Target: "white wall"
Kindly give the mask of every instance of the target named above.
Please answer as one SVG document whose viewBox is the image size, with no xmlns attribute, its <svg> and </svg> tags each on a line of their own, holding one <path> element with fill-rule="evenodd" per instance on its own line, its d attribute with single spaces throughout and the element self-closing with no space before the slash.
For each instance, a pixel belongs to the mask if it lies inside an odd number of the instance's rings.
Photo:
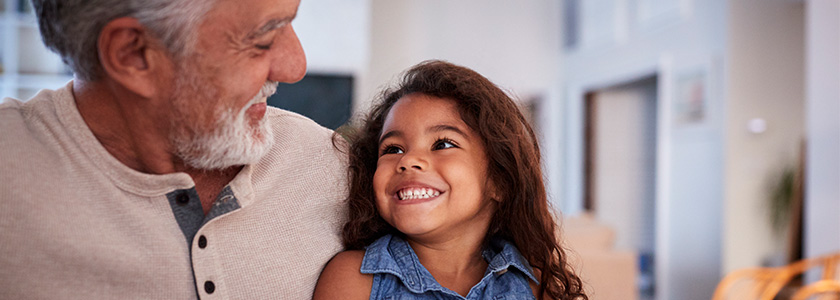
<svg viewBox="0 0 840 300">
<path fill-rule="evenodd" d="M 325 72 L 350 73 L 360 72 L 366 68 L 369 55 L 370 25 L 370 0 L 302 0 L 299 8 L 297 17 L 293 24 L 306 54 L 309 72 Z"/>
<path fill-rule="evenodd" d="M 370 23 L 371 13 L 370 0 L 302 0 L 296 18 L 292 23 L 298 35 L 307 58 L 307 72 L 318 73 L 334 73 L 352 75 L 356 78 L 354 82 L 354 99 L 360 98 L 360 82 L 358 78 L 363 77 L 367 71 L 370 54 Z"/>
<path fill-rule="evenodd" d="M 442 59 L 474 69 L 498 85 L 522 97 L 544 96 L 556 82 L 557 68 L 560 51 L 559 4 L 555 1 L 528 0 L 524 1 L 485 0 L 451 1 L 441 0 L 411 1 L 372 0 L 371 36 L 369 73 L 357 110 L 364 111 L 372 97 L 377 94 L 382 86 L 392 82 L 396 75 L 413 65 L 427 59 Z"/>
<path fill-rule="evenodd" d="M 727 65 L 728 87 L 727 94 L 725 182 L 724 273 L 741 268 L 760 266 L 763 260 L 785 250 L 787 239 L 772 233 L 768 215 L 768 197 L 772 181 L 786 165 L 795 166 L 799 157 L 800 144 L 804 134 L 804 3 L 786 0 L 733 0 L 729 2 L 730 16 L 730 28 L 728 32 Z M 767 128 L 766 132 L 756 134 L 747 130 L 747 123 L 754 118 L 766 120 Z"/>
<path fill-rule="evenodd" d="M 806 42 L 807 46 L 806 97 L 807 134 L 808 138 L 806 185 L 805 222 L 805 254 L 810 257 L 840 250 L 840 193 L 840 3 L 835 0 L 809 0 L 807 4 L 807 27 Z"/>
</svg>

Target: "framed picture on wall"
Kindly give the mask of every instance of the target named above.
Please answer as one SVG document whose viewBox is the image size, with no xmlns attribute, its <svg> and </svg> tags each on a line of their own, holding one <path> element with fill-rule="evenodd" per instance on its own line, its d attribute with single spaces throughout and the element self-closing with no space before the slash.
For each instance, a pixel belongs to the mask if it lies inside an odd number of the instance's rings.
<svg viewBox="0 0 840 300">
<path fill-rule="evenodd" d="M 707 104 L 708 100 L 707 89 L 707 79 L 706 72 L 700 70 L 688 72 L 682 74 L 677 77 L 676 86 L 676 92 L 674 104 L 674 113 L 675 123 L 679 125 L 696 124 L 703 123 L 706 117 Z"/>
</svg>

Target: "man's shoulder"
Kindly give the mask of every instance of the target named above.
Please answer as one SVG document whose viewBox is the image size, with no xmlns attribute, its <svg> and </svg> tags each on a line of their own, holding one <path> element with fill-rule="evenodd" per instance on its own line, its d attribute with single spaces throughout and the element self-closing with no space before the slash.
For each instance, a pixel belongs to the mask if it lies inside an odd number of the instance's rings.
<svg viewBox="0 0 840 300">
<path fill-rule="evenodd" d="M 22 123 L 29 113 L 33 106 L 31 102 L 29 103 L 13 98 L 3 98 L 0 102 L 0 125 L 4 128 L 8 126 L 18 125 Z"/>
<path fill-rule="evenodd" d="M 308 131 L 314 132 L 329 133 L 331 134 L 331 130 L 320 125 L 318 123 L 311 119 L 298 113 L 274 107 L 268 107 L 266 114 L 266 119 L 273 127 L 287 130 L 295 132 Z"/>
<path fill-rule="evenodd" d="M 332 130 L 321 125 L 307 117 L 297 113 L 273 107 L 269 107 L 266 113 L 266 120 L 272 129 L 275 141 L 275 150 L 281 150 L 306 149 L 306 151 L 311 151 L 317 149 L 325 150 L 329 152 L 346 149 L 346 143 L 341 137 Z"/>
<path fill-rule="evenodd" d="M 332 130 L 321 125 L 306 117 L 296 113 L 276 108 L 269 108 L 266 114 L 266 120 L 273 131 L 274 145 L 268 156 L 282 158 L 283 164 L 293 164 L 298 163 L 312 165 L 321 165 L 333 168 L 340 165 L 346 165 L 345 151 L 346 145 L 343 139 Z"/>
<path fill-rule="evenodd" d="M 36 141 L 33 136 L 25 110 L 25 103 L 15 99 L 9 98 L 5 98 L 0 105 L 0 151 L 4 154 L 1 161 L 4 161 L 20 155 L 23 147 L 31 148 L 31 144 Z"/>
<path fill-rule="evenodd" d="M 43 182 L 62 182 L 62 159 L 68 155 L 64 148 L 67 144 L 65 135 L 66 128 L 60 124 L 51 102 L 37 97 L 24 102 L 9 98 L 0 103 L 0 160 L 0 168 L 6 172 L 0 172 L 0 181 L 8 184 L 3 189 L 3 193 L 25 197 L 31 196 L 33 192 L 37 193 L 39 186 L 43 187 Z"/>
<path fill-rule="evenodd" d="M 39 98 L 34 98 L 26 102 L 11 98 L 4 98 L 0 104 L 0 147 L 13 147 L 18 148 L 32 145 L 25 145 L 29 142 L 35 142 L 49 135 L 51 124 L 57 121 L 54 109 L 50 106 L 50 101 Z"/>
<path fill-rule="evenodd" d="M 68 86 L 57 90 L 42 90 L 37 94 L 28 100 L 23 101 L 13 98 L 3 98 L 0 102 L 0 129 L 0 134 L 14 127 L 25 126 L 35 123 L 48 123 L 58 120 L 56 105 L 56 101 L 63 99 L 69 95 Z"/>
<path fill-rule="evenodd" d="M 4 129 L 7 127 L 15 125 L 22 123 L 23 113 L 23 107 L 24 103 L 19 100 L 12 98 L 3 98 L 0 102 L 0 128 Z M 0 134 L 2 134 L 4 130 L 0 130 Z"/>
</svg>

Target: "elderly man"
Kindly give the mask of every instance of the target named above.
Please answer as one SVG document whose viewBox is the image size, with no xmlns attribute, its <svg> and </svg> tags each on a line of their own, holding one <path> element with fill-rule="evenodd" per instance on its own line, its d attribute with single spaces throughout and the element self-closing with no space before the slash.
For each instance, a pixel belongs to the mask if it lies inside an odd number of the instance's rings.
<svg viewBox="0 0 840 300">
<path fill-rule="evenodd" d="M 126 298 L 156 299 L 225 298 L 232 299 L 309 298 L 321 268 L 340 247 L 338 230 L 341 223 L 340 200 L 346 193 L 343 155 L 333 147 L 332 132 L 301 116 L 266 106 L 266 97 L 273 93 L 277 82 L 295 82 L 305 74 L 305 58 L 292 25 L 300 0 L 33 0 L 44 42 L 72 67 L 76 78 L 61 89 L 42 91 L 26 103 L 7 98 L 0 107 L 0 255 L 0 299 L 103 299 Z"/>
</svg>

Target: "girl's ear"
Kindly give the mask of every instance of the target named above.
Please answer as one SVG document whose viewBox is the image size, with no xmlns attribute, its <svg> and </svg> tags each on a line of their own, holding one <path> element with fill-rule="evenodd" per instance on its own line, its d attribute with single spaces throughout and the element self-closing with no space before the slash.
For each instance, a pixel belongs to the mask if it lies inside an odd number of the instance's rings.
<svg viewBox="0 0 840 300">
<path fill-rule="evenodd" d="M 485 184 L 486 189 L 488 198 L 498 203 L 500 203 L 502 200 L 499 193 L 497 188 L 493 181 L 488 178 L 487 182 Z"/>
</svg>

